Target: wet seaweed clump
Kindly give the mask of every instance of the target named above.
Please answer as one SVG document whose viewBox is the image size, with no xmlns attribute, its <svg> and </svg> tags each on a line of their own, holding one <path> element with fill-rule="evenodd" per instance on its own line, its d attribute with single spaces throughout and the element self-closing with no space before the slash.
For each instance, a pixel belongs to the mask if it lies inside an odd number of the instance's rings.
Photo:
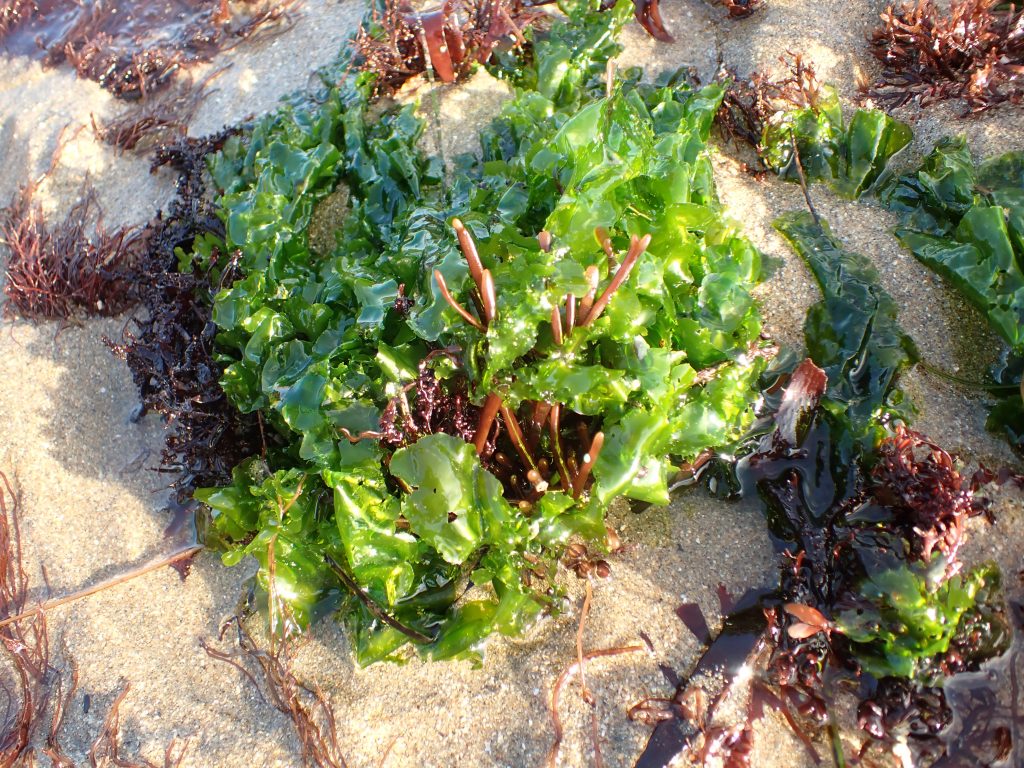
<svg viewBox="0 0 1024 768">
<path fill-rule="evenodd" d="M 135 294 L 131 271 L 133 262 L 141 243 L 138 231 L 127 226 L 108 231 L 102 227 L 100 208 L 95 190 L 87 180 L 81 188 L 78 201 L 72 205 L 61 222 L 54 225 L 48 222 L 40 203 L 35 200 L 36 183 L 22 187 L 8 206 L 0 210 L 0 241 L 8 251 L 4 272 L 3 291 L 5 296 L 4 315 L 36 319 L 66 319 L 76 314 L 91 316 L 114 316 L 134 304 Z"/>
<path fill-rule="evenodd" d="M 661 17 L 660 8 L 660 0 L 633 0 L 634 16 L 636 20 L 652 38 L 665 42 L 672 42 L 674 39 L 665 26 Z M 601 9 L 606 11 L 615 6 L 619 0 L 602 0 Z"/>
<path fill-rule="evenodd" d="M 973 482 L 963 477 L 951 455 L 903 424 L 906 410 L 894 385 L 898 372 L 914 359 L 914 348 L 896 323 L 896 303 L 879 287 L 877 274 L 864 258 L 843 250 L 823 222 L 803 213 L 783 216 L 775 225 L 812 268 L 825 297 L 808 311 L 805 333 L 810 357 L 797 366 L 781 357 L 764 381 L 762 417 L 737 452 L 736 478 L 743 495 L 759 497 L 781 561 L 779 588 L 746 595 L 727 616 L 725 626 L 671 700 L 640 702 L 633 717 L 659 722 L 637 766 L 663 766 L 682 753 L 705 765 L 713 758 L 736 768 L 750 767 L 754 723 L 770 710 L 779 711 L 817 763 L 817 739 L 822 735 L 836 765 L 848 764 L 851 748 L 859 761 L 891 758 L 897 746 L 917 765 L 947 756 L 953 765 L 984 743 L 1004 737 L 998 726 L 986 727 L 946 695 L 963 675 L 984 677 L 983 666 L 999 662 L 1011 641 L 1011 623 L 1000 593 L 1000 573 L 990 564 L 968 569 L 958 558 L 967 520 L 985 509 Z M 724 726 L 715 717 L 725 701 L 750 693 L 742 721 Z M 842 732 L 839 711 L 857 709 L 856 732 Z M 727 682 L 706 694 L 708 678 L 719 679 L 724 672 Z M 968 719 L 972 723 L 969 735 L 953 731 Z M 972 679 L 975 689 L 999 684 Z"/>
<path fill-rule="evenodd" d="M 207 192 L 205 157 L 220 148 L 237 131 L 230 130 L 202 139 L 186 138 L 158 150 L 153 169 L 167 165 L 179 172 L 178 195 L 167 210 L 146 227 L 145 246 L 131 274 L 142 310 L 132 317 L 133 329 L 126 329 L 119 343 L 108 342 L 115 354 L 125 360 L 139 389 L 144 411 L 159 413 L 174 428 L 168 432 L 161 468 L 175 475 L 174 485 L 181 501 L 185 501 L 197 485 L 227 481 L 232 467 L 243 458 L 263 451 L 265 442 L 258 418 L 242 414 L 228 404 L 218 382 L 220 370 L 213 347 L 212 297 L 221 282 L 231 278 L 232 257 L 217 250 L 210 239 L 223 235 L 224 227 Z M 177 251 L 196 247 L 206 248 L 210 269 L 180 271 Z"/>
<path fill-rule="evenodd" d="M 533 36 L 529 29 L 538 26 L 546 29 L 551 26 L 551 15 L 544 12 L 541 7 L 555 4 L 556 0 L 448 0 L 439 6 L 416 12 L 406 0 L 386 0 L 381 8 L 375 7 L 356 38 L 355 47 L 362 70 L 376 75 L 375 87 L 379 93 L 393 94 L 409 79 L 425 72 L 448 84 L 468 74 L 475 65 L 500 60 L 499 69 L 518 70 L 533 57 Z M 663 42 L 674 41 L 661 18 L 659 0 L 632 0 L 634 18 L 651 37 Z M 761 5 L 763 0 L 721 0 L 733 17 L 746 15 Z M 619 0 L 602 0 L 592 4 L 596 11 L 608 13 L 619 6 Z M 586 9 L 587 3 L 559 2 L 559 7 L 569 15 Z"/>
<path fill-rule="evenodd" d="M 230 4 L 225 0 L 172 0 L 156 3 L 139 3 L 123 0 L 112 2 L 61 0 L 27 3 L 20 0 L 4 0 L 0 5 L 0 44 L 7 52 L 40 58 L 47 67 L 68 62 L 81 77 L 93 80 L 116 96 L 130 100 L 143 99 L 168 83 L 180 70 L 198 62 L 209 60 L 220 50 L 272 28 L 287 17 L 299 0 L 239 0 Z"/>
<path fill-rule="evenodd" d="M 498 45 L 525 43 L 524 30 L 543 16 L 542 12 L 521 0 L 448 0 L 438 7 L 416 12 L 406 0 L 386 0 L 382 9 L 375 6 L 356 37 L 355 48 L 362 69 L 377 76 L 375 88 L 384 93 L 394 93 L 411 77 L 427 72 L 446 84 L 467 74 L 475 65 L 487 62 Z"/>
<path fill-rule="evenodd" d="M 753 148 L 757 158 L 756 169 L 771 171 L 790 181 L 799 181 L 806 189 L 807 182 L 824 181 L 840 196 L 857 198 L 880 187 L 890 176 L 889 160 L 909 144 L 912 134 L 909 127 L 877 109 L 858 109 L 847 119 L 842 110 L 838 94 L 834 88 L 819 81 L 813 66 L 799 54 L 789 53 L 779 59 L 785 69 L 781 78 L 771 78 L 755 72 L 747 81 L 737 80 L 725 71 L 721 78 L 728 84 L 726 97 L 716 117 L 716 123 L 724 139 Z"/>
<path fill-rule="evenodd" d="M 784 74 L 774 78 L 764 73 L 754 72 L 746 79 L 723 67 L 717 79 L 726 85 L 725 97 L 715 117 L 715 124 L 723 139 L 739 146 L 748 146 L 756 152 L 760 170 L 768 169 L 765 160 L 765 132 L 773 116 L 799 110 L 817 110 L 829 94 L 818 79 L 814 66 L 798 53 L 789 52 L 779 58 Z"/>
<path fill-rule="evenodd" d="M 162 146 L 170 146 L 187 135 L 187 128 L 199 106 L 210 92 L 206 88 L 211 80 L 224 72 L 225 67 L 213 71 L 196 84 L 190 76 L 180 79 L 169 87 L 147 98 L 137 105 L 132 105 L 120 115 L 98 123 L 93 116 L 93 130 L 96 138 L 120 150 L 142 154 Z"/>
<path fill-rule="evenodd" d="M 856 471 L 839 487 L 832 482 L 838 472 L 836 425 L 823 407 L 826 376 L 808 361 L 794 371 L 773 422 L 775 428 L 762 439 L 759 449 L 741 462 L 741 477 L 762 499 L 784 563 L 778 591 L 746 596 L 727 617 L 725 627 L 672 700 L 643 702 L 632 710 L 633 718 L 660 723 L 639 766 L 662 765 L 678 753 L 690 754 L 699 765 L 710 765 L 713 758 L 735 768 L 749 767 L 754 724 L 770 710 L 780 712 L 816 762 L 821 761 L 815 743 L 822 732 L 836 765 L 846 764 L 851 744 L 859 758 L 885 759 L 897 744 L 909 741 L 916 765 L 948 754 L 960 757 L 979 742 L 999 737 L 987 729 L 962 744 L 948 738 L 956 711 L 942 689 L 954 675 L 977 672 L 1010 646 L 1010 623 L 999 593 L 999 573 L 987 565 L 963 573 L 962 562 L 939 552 L 924 556 L 941 529 L 948 544 L 959 540 L 955 533 L 978 508 L 967 483 L 946 460 L 948 456 L 919 435 L 902 429 L 879 444 L 877 472 Z M 745 719 L 725 727 L 715 720 L 716 711 L 732 695 L 750 695 Z M 835 713 L 853 696 L 859 733 L 840 733 Z M 725 672 L 730 682 L 714 696 L 703 692 L 708 677 Z"/>
<path fill-rule="evenodd" d="M 899 241 L 923 264 L 941 276 L 982 314 L 1006 345 L 999 355 L 983 384 L 993 404 L 987 422 L 988 429 L 1003 434 L 1018 452 L 1024 452 L 1024 395 L 1021 384 L 1024 371 L 1024 226 L 1024 152 L 1008 152 L 976 164 L 963 137 L 940 140 L 921 164 L 882 187 L 879 195 L 883 204 L 900 215 L 901 223 L 895 233 Z"/>
<path fill-rule="evenodd" d="M 1024 98 L 1024 8 L 997 0 L 955 0 L 945 9 L 932 0 L 918 0 L 897 6 L 891 5 L 881 14 L 882 25 L 872 32 L 870 39 L 874 55 L 882 62 L 883 72 L 877 81 L 864 89 L 867 96 L 890 107 L 915 101 L 922 106 L 948 99 L 964 99 L 968 113 L 978 113 L 1004 103 L 1020 104 Z"/>
<path fill-rule="evenodd" d="M 966 520 L 980 512 L 982 505 L 974 499 L 970 486 L 956 469 L 950 454 L 920 434 L 898 424 L 893 436 L 884 440 L 879 447 L 871 474 L 872 492 L 875 499 L 892 511 L 894 519 L 899 521 L 903 538 L 912 544 L 911 556 L 929 562 L 935 552 L 941 552 L 951 567 L 959 566 L 958 555 L 963 539 Z"/>
<path fill-rule="evenodd" d="M 764 365 L 759 317 L 748 287 L 760 279 L 760 257 L 716 199 L 706 141 L 722 89 L 672 81 L 640 86 L 608 79 L 608 61 L 621 50 L 614 38 L 634 10 L 624 3 L 605 11 L 582 6 L 544 30 L 534 26 L 531 51 L 511 78 L 517 94 L 481 135 L 482 159 L 467 159 L 447 185 L 440 160 L 419 151 L 424 124 L 409 107 L 375 111 L 372 75 L 349 77 L 310 109 L 288 108 L 257 123 L 251 135 L 210 160 L 221 189 L 226 227 L 218 252 L 241 253 L 213 304 L 221 387 L 237 409 L 263 418 L 269 449 L 237 465 L 230 483 L 199 489 L 194 495 L 209 511 L 209 541 L 230 565 L 252 556 L 260 563 L 256 584 L 266 595 L 272 570 L 286 613 L 271 619 L 280 632 L 297 632 L 340 604 L 359 664 L 420 654 L 433 659 L 476 656 L 488 635 L 518 635 L 541 614 L 561 609 L 558 569 L 572 537 L 601 553 L 606 542 L 605 513 L 615 497 L 667 504 L 671 467 L 737 435 L 752 415 L 753 382 Z M 313 207 L 343 183 L 348 194 L 332 252 L 318 255 L 308 247 Z M 194 264 L 211 264 L 205 245 L 189 254 Z"/>
</svg>

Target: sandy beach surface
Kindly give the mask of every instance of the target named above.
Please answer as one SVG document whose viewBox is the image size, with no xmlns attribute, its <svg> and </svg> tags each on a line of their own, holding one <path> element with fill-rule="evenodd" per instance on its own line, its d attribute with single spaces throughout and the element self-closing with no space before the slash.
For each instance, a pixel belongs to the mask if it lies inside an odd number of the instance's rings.
<svg viewBox="0 0 1024 768">
<path fill-rule="evenodd" d="M 165 535 L 168 476 L 156 472 L 165 427 L 155 415 L 131 421 L 139 400 L 126 367 L 109 353 L 102 339 L 119 338 L 128 317 L 63 324 L 7 321 L 0 328 L 0 469 L 15 481 L 23 499 L 25 559 L 37 597 L 54 596 L 88 586 L 175 546 Z M 115 694 L 131 683 L 122 709 L 123 751 L 160 763 L 171 738 L 190 740 L 184 766 L 294 766 L 302 763 L 290 721 L 266 703 L 234 668 L 206 657 L 199 639 L 215 641 L 221 621 L 232 613 L 255 566 L 223 567 L 217 554 L 203 553 L 185 581 L 168 567 L 50 613 L 51 633 L 59 658 L 75 658 L 81 683 L 69 710 L 64 741 L 72 758 L 82 762 Z M 547 708 L 555 678 L 573 659 L 582 586 L 572 578 L 569 609 L 517 640 L 489 641 L 481 668 L 462 662 L 355 667 L 343 632 L 328 619 L 305 636 L 297 656 L 297 673 L 323 687 L 337 714 L 339 739 L 349 766 L 541 766 L 554 736 Z M 588 664 L 587 681 L 597 696 L 604 765 L 632 766 L 651 730 L 626 718 L 626 708 L 644 698 L 672 696 L 673 690 L 659 664 L 686 674 L 702 649 L 674 612 L 682 601 L 699 602 L 714 631 L 721 621 L 717 590 L 722 584 L 733 594 L 777 582 L 778 570 L 756 502 L 725 503 L 693 490 L 663 509 L 618 512 L 614 520 L 627 547 L 611 559 L 613 577 L 596 585 L 584 643 L 594 649 L 637 642 L 643 630 L 655 649 Z M 62 131 L 71 138 L 38 195 L 48 215 L 60 217 L 75 200 L 86 175 L 97 190 L 106 226 L 142 225 L 173 198 L 173 175 L 149 172 L 149 161 L 96 142 L 90 124 L 129 108 L 65 67 L 52 68 L 0 55 L 0 202 L 48 167 Z M 662 13 L 677 42 L 657 44 L 632 24 L 621 64 L 644 66 L 650 75 L 686 64 L 708 80 L 723 63 L 743 75 L 755 69 L 774 71 L 786 50 L 803 52 L 852 108 L 857 74 L 877 72 L 864 38 L 884 4 L 876 0 L 772 0 L 750 19 L 730 22 L 722 8 L 693 0 L 663 0 Z M 1000 346 L 980 315 L 900 247 L 890 233 L 895 219 L 872 202 L 841 201 L 820 185 L 812 190 L 816 207 L 846 246 L 871 258 L 901 308 L 900 319 L 929 364 L 977 380 Z M 229 65 L 189 125 L 196 136 L 273 108 L 281 96 L 306 85 L 313 69 L 330 61 L 365 13 L 359 0 L 305 0 L 289 29 L 274 37 L 242 43 L 207 66 Z M 720 196 L 747 234 L 770 259 L 772 273 L 758 292 L 769 334 L 784 344 L 800 347 L 804 312 L 819 295 L 809 272 L 770 226 L 776 215 L 804 207 L 798 186 L 750 177 L 723 149 L 715 158 Z M 973 465 L 1022 467 L 1005 443 L 984 430 L 985 410 L 977 395 L 915 367 L 901 381 L 919 410 L 915 426 Z M 899 112 L 915 128 L 915 141 L 900 162 L 916 161 L 942 136 L 964 132 L 976 157 L 1024 147 L 1024 109 L 1007 106 L 966 121 L 950 105 Z M 459 86 L 423 86 L 414 96 L 440 105 L 440 127 L 430 117 L 424 143 L 432 152 L 439 141 L 446 157 L 475 148 L 475 134 L 507 96 L 507 88 L 481 73 Z M 1017 574 L 1024 562 L 1024 503 L 1019 492 L 1003 490 L 994 505 L 996 525 L 973 520 L 967 561 L 998 561 L 1010 597 L 1020 595 Z M 559 765 L 591 765 L 590 709 L 570 685 L 559 708 L 566 729 Z M 755 766 L 797 768 L 814 763 L 787 729 L 771 719 L 759 728 Z"/>
</svg>

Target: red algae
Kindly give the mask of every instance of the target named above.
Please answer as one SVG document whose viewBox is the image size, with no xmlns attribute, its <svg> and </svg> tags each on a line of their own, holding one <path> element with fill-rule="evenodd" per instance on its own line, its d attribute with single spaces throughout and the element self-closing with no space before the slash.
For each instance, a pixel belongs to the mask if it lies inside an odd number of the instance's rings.
<svg viewBox="0 0 1024 768">
<path fill-rule="evenodd" d="M 43 0 L 28 4 L 20 0 L 0 0 L 0 51 L 42 60 L 45 66 L 53 66 L 66 62 L 75 68 L 79 76 L 94 80 L 115 95 L 127 99 L 143 99 L 148 93 L 168 83 L 179 70 L 197 62 L 210 60 L 214 54 L 286 17 L 286 12 L 297 4 L 297 0 L 238 0 L 230 5 L 226 0 L 164 0 L 141 3 L 124 0 L 102 3 L 95 0 Z"/>
</svg>

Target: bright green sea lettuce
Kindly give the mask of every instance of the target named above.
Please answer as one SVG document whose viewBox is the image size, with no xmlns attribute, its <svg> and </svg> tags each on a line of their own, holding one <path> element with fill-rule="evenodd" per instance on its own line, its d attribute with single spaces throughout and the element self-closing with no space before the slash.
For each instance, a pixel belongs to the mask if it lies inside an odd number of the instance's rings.
<svg viewBox="0 0 1024 768">
<path fill-rule="evenodd" d="M 257 123 L 249 137 L 233 141 L 211 162 L 226 217 L 225 252 L 238 254 L 214 306 L 225 393 L 240 410 L 257 413 L 283 444 L 237 468 L 232 485 L 196 492 L 211 511 L 209 538 L 230 564 L 251 553 L 261 565 L 256 581 L 266 593 L 275 572 L 274 621 L 296 630 L 340 600 L 360 663 L 392 657 L 412 639 L 432 659 L 466 655 L 492 631 L 515 635 L 539 612 L 557 607 L 553 576 L 563 547 L 574 534 L 602 545 L 606 506 L 618 496 L 665 504 L 674 465 L 736 438 L 752 418 L 753 385 L 762 368 L 759 314 L 749 291 L 761 276 L 760 255 L 721 210 L 706 144 L 723 90 L 621 80 L 607 93 L 601 78 L 629 4 L 598 14 L 581 7 L 534 42 L 530 57 L 501 72 L 516 86 L 515 96 L 480 137 L 481 157 L 460 158 L 446 182 L 441 164 L 418 148 L 424 126 L 410 106 L 370 119 L 366 76 L 330 90 L 318 106 L 288 107 Z M 349 205 L 331 255 L 310 253 L 308 227 L 314 206 L 340 183 L 347 185 Z M 335 561 L 362 594 L 345 587 L 326 562 Z M 366 606 L 367 599 L 394 621 L 388 625 Z"/>
</svg>

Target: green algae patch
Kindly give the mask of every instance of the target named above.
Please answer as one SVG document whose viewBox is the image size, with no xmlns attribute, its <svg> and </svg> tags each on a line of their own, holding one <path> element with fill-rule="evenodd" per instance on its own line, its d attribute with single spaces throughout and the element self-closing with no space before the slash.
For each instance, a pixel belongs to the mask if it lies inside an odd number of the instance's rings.
<svg viewBox="0 0 1024 768">
<path fill-rule="evenodd" d="M 339 602 L 360 663 L 404 656 L 410 643 L 430 659 L 472 655 L 490 633 L 518 634 L 538 613 L 556 611 L 561 596 L 554 580 L 563 547 L 575 536 L 604 547 L 606 509 L 618 498 L 667 504 L 669 479 L 681 463 L 737 438 L 753 418 L 754 384 L 763 367 L 760 318 L 749 291 L 761 278 L 760 254 L 722 213 L 705 144 L 723 93 L 719 86 L 641 85 L 632 74 L 609 87 L 602 79 L 628 9 L 603 12 L 575 9 L 547 33 L 533 32 L 532 56 L 501 70 L 517 93 L 481 137 L 482 157 L 460 159 L 453 177 L 443 184 L 440 163 L 416 149 L 423 125 L 409 107 L 367 117 L 374 82 L 366 74 L 332 90 L 318 107 L 289 107 L 258 123 L 249 137 L 231 141 L 211 163 L 227 222 L 223 251 L 237 254 L 228 269 L 197 251 L 196 269 L 224 269 L 213 311 L 225 393 L 240 411 L 257 414 L 274 439 L 263 454 L 237 467 L 232 484 L 195 493 L 211 511 L 208 539 L 232 564 L 251 554 L 261 564 L 257 577 L 278 631 L 296 631 Z M 308 230 L 314 206 L 342 182 L 349 189 L 348 209 L 331 254 L 311 254 Z"/>
</svg>

